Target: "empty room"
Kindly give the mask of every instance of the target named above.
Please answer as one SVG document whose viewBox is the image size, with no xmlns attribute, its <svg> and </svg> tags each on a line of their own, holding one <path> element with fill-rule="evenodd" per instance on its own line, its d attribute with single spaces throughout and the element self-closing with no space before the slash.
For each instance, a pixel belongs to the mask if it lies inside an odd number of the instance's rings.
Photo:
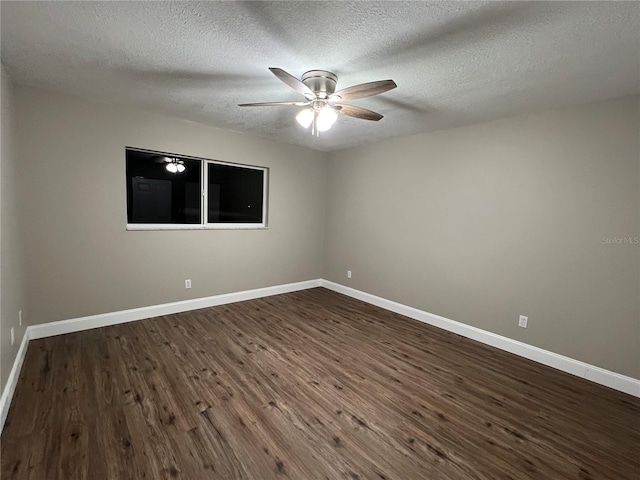
<svg viewBox="0 0 640 480">
<path fill-rule="evenodd" d="M 640 2 L 128 1 L 0 1 L 1 98 L 0 205 L 0 479 L 5 480 L 135 480 L 142 479 L 227 480 L 508 480 L 640 480 Z"/>
</svg>

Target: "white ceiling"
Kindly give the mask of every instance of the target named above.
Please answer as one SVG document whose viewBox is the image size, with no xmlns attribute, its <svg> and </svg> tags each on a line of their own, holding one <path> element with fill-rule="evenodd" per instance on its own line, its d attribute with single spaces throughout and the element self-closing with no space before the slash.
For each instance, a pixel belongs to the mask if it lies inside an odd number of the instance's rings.
<svg viewBox="0 0 640 480">
<path fill-rule="evenodd" d="M 640 2 L 65 2 L 1 2 L 1 60 L 16 82 L 108 102 L 137 106 L 154 112 L 327 151 L 365 144 L 380 139 L 451 127 L 533 111 L 640 93 Z M 298 77 L 308 69 L 327 69 L 339 75 L 338 89 L 359 83 L 392 78 L 399 88 L 378 96 L 350 102 L 379 112 L 386 117 L 377 123 L 341 116 L 333 129 L 316 138 L 295 123 L 296 107 L 239 108 L 238 103 L 303 99 L 269 72 L 268 67 L 280 67 Z"/>
</svg>

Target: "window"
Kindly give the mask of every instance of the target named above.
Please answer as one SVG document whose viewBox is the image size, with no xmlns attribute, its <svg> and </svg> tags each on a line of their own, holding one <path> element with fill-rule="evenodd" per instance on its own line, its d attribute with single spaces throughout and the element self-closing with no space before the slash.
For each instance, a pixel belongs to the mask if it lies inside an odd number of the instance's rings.
<svg viewBox="0 0 640 480">
<path fill-rule="evenodd" d="M 157 152 L 126 148 L 127 209 L 127 228 L 131 230 L 247 228 L 266 228 L 267 168 L 248 166 Z"/>
</svg>

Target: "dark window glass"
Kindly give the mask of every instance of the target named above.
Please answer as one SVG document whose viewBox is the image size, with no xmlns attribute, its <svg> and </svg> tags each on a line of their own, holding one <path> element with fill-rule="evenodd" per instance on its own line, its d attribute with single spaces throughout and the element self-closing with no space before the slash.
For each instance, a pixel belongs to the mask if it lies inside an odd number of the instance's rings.
<svg viewBox="0 0 640 480">
<path fill-rule="evenodd" d="M 263 208 L 264 170 L 209 163 L 208 168 L 208 223 L 263 223 Z"/>
<path fill-rule="evenodd" d="M 201 161 L 193 160 L 159 154 L 126 149 L 127 200 L 127 219 L 129 224 L 201 224 Z M 184 166 L 184 171 L 173 173 L 167 169 L 170 158 L 182 163 L 176 163 L 176 170 L 178 164 Z"/>
</svg>

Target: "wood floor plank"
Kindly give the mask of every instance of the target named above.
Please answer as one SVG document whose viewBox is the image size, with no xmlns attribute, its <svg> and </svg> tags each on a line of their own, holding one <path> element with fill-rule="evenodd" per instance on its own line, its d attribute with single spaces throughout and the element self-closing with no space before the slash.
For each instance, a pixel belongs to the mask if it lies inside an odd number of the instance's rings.
<svg viewBox="0 0 640 480">
<path fill-rule="evenodd" d="M 519 479 L 640 480 L 640 400 L 339 294 L 320 288 L 38 340 L 31 341 L 2 436 L 1 479 L 110 479 L 256 479 L 367 479 L 388 480 L 430 479 L 457 480 Z"/>
</svg>

